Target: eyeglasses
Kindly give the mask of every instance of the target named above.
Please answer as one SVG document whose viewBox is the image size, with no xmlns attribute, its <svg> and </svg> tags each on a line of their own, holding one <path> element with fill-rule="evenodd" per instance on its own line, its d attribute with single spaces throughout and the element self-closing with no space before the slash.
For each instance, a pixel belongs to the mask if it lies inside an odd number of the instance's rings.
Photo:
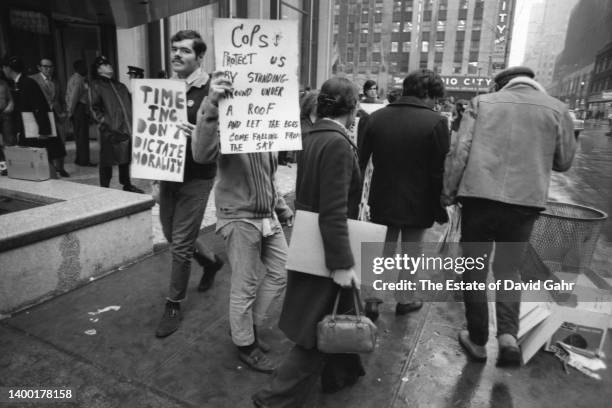
<svg viewBox="0 0 612 408">
<path fill-rule="evenodd" d="M 54 65 L 41 65 L 42 68 L 54 68 Z"/>
</svg>

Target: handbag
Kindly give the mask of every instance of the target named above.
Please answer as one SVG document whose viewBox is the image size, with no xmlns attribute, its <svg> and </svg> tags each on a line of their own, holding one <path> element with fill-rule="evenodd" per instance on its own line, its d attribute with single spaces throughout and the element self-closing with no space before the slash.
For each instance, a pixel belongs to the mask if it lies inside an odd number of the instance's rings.
<svg viewBox="0 0 612 408">
<path fill-rule="evenodd" d="M 321 352 L 328 353 L 369 353 L 373 351 L 375 347 L 377 334 L 377 327 L 370 319 L 362 314 L 362 310 L 361 303 L 358 292 L 353 283 L 352 293 L 355 305 L 356 315 L 338 315 L 337 312 L 341 291 L 339 289 L 335 300 L 334 307 L 331 315 L 326 316 L 317 324 L 317 347 Z"/>
</svg>

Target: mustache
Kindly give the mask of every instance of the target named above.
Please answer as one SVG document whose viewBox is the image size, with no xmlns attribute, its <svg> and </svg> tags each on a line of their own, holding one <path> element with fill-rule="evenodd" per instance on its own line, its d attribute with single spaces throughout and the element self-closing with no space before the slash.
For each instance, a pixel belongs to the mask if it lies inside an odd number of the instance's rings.
<svg viewBox="0 0 612 408">
<path fill-rule="evenodd" d="M 172 59 L 172 62 L 182 62 L 182 59 L 180 57 L 176 57 Z"/>
</svg>

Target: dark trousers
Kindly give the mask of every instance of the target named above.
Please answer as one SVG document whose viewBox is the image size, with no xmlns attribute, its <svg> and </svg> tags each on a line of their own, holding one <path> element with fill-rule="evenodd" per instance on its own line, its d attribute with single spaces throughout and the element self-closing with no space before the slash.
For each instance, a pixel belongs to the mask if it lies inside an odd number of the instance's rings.
<svg viewBox="0 0 612 408">
<path fill-rule="evenodd" d="M 113 172 L 113 166 L 99 166 L 100 185 L 103 187 L 109 187 Z M 118 164 L 119 172 L 119 181 L 123 186 L 127 186 L 131 185 L 129 168 L 131 164 Z"/>
<path fill-rule="evenodd" d="M 209 264 L 214 262 L 214 254 L 200 241 L 196 242 L 206 207 L 209 195 L 213 187 L 214 179 L 192 179 L 181 183 L 162 181 L 160 185 L 160 219 L 164 236 L 170 244 L 170 251 L 172 255 L 172 263 L 170 284 L 168 300 L 175 301 L 182 301 L 185 297 L 191 270 L 191 261 L 195 247 L 201 255 L 207 260 Z"/>
<path fill-rule="evenodd" d="M 265 407 L 274 408 L 298 408 L 304 406 L 313 390 L 320 376 L 324 388 L 338 388 L 345 384 L 353 384 L 361 376 L 365 375 L 359 354 L 326 354 L 319 351 L 315 348 L 308 349 L 296 344 L 282 363 L 276 370 L 267 386 L 252 397 Z"/>
<path fill-rule="evenodd" d="M 406 248 L 400 244 L 398 252 L 398 238 L 401 238 L 400 243 L 403 244 L 409 243 L 416 244 L 411 249 L 421 246 L 422 241 L 427 229 L 423 228 L 405 227 L 400 227 L 388 225 L 383 253 L 383 257 L 393 257 L 397 254 L 401 254 Z M 404 291 L 395 291 L 395 300 L 399 303 L 409 303 L 417 300 L 417 292 L 406 290 Z M 398 273 L 397 283 L 403 280 L 414 281 L 418 281 L 418 272 L 414 274 L 402 268 Z"/>
<path fill-rule="evenodd" d="M 89 129 L 89 125 L 87 117 L 87 106 L 81 103 L 77 103 L 72 119 L 75 140 L 76 148 L 76 154 L 75 163 L 78 165 L 86 165 L 90 163 Z"/>
<path fill-rule="evenodd" d="M 489 266 L 489 260 L 495 241 L 495 253 L 492 268 L 495 280 L 504 280 L 521 281 L 519 268 L 539 210 L 534 208 L 512 205 L 484 199 L 462 199 L 461 238 L 463 257 L 480 257 L 487 253 L 483 270 L 464 271 L 463 278 L 464 282 L 486 282 Z M 464 300 L 467 325 L 471 341 L 478 345 L 486 345 L 489 333 L 488 308 L 486 291 L 464 291 Z M 520 291 L 505 291 L 503 289 L 496 292 L 496 307 L 497 335 L 510 334 L 516 337 L 518 330 L 520 303 Z"/>
</svg>

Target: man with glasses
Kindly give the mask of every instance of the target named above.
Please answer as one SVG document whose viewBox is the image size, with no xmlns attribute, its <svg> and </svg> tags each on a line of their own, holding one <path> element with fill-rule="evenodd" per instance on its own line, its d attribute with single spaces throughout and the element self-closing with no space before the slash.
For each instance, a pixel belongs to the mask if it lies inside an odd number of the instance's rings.
<svg viewBox="0 0 612 408">
<path fill-rule="evenodd" d="M 39 73 L 31 76 L 38 84 L 43 92 L 51 110 L 53 113 L 57 131 L 57 151 L 53 152 L 52 162 L 58 174 L 63 177 L 70 177 L 64 167 L 64 159 L 66 155 L 65 146 L 65 135 L 63 131 L 63 124 L 66 118 L 65 100 L 58 80 L 54 78 L 54 62 L 49 58 L 42 58 L 37 66 Z"/>
</svg>

